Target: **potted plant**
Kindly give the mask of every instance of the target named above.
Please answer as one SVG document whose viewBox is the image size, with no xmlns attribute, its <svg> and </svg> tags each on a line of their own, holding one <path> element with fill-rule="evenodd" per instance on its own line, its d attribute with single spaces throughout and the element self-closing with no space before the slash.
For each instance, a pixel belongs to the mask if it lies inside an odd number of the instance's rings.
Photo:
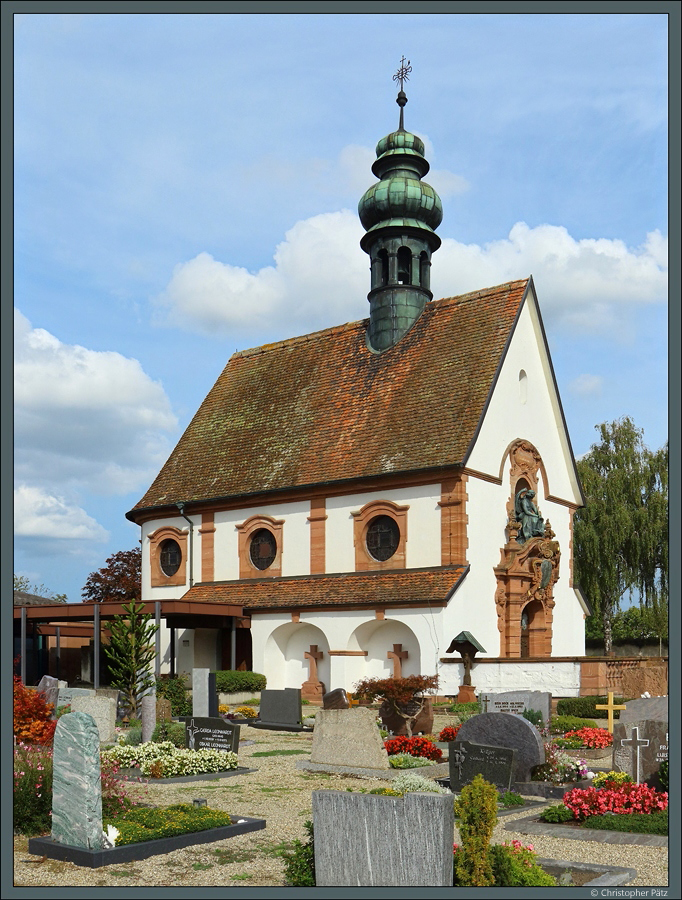
<svg viewBox="0 0 682 900">
<path fill-rule="evenodd" d="M 430 733 L 433 723 L 433 715 L 430 699 L 425 694 L 436 690 L 438 686 L 439 676 L 412 675 L 400 678 L 365 678 L 356 684 L 354 690 L 355 699 L 368 702 L 382 700 L 379 715 L 384 726 L 395 734 L 405 734 L 410 738 L 414 731 Z"/>
</svg>

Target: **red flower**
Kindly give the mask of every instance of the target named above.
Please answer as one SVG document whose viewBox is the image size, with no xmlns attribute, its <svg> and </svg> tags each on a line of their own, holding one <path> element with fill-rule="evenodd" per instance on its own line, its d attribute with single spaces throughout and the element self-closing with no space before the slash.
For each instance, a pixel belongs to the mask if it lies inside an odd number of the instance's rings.
<svg viewBox="0 0 682 900">
<path fill-rule="evenodd" d="M 389 755 L 393 755 L 401 753 L 406 753 L 412 756 L 425 758 L 430 760 L 439 761 L 442 757 L 442 751 L 438 748 L 430 741 L 422 737 L 396 737 L 385 742 L 385 747 Z"/>
</svg>

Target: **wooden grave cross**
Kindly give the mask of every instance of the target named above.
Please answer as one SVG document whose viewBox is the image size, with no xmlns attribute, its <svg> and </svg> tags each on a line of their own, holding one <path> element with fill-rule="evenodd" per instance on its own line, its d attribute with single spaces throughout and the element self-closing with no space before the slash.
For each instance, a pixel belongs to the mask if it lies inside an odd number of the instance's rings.
<svg viewBox="0 0 682 900">
<path fill-rule="evenodd" d="M 305 652 L 305 657 L 309 662 L 309 677 L 308 681 L 315 684 L 319 683 L 319 680 L 317 670 L 317 661 L 323 657 L 323 653 L 318 650 L 318 645 L 310 645 L 310 650 Z"/>
<path fill-rule="evenodd" d="M 640 739 L 637 726 L 632 728 L 630 739 L 621 739 L 621 746 L 630 746 L 635 756 L 636 764 L 636 782 L 640 783 L 640 747 L 645 747 L 649 745 L 649 740 Z"/>
<path fill-rule="evenodd" d="M 393 644 L 393 651 L 387 651 L 387 659 L 393 659 L 393 678 L 402 678 L 402 660 L 403 660 L 408 658 L 408 651 L 402 651 L 402 643 L 398 644 Z"/>
<path fill-rule="evenodd" d="M 610 691 L 608 693 L 608 700 L 606 705 L 596 705 L 594 709 L 601 710 L 607 710 L 608 724 L 608 732 L 613 735 L 614 719 L 614 710 L 626 710 L 626 705 L 614 705 L 614 692 Z"/>
</svg>

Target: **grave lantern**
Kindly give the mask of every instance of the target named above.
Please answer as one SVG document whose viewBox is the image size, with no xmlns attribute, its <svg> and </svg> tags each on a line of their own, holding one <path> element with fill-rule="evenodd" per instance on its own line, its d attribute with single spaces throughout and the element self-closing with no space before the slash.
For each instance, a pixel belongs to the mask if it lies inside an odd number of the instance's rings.
<svg viewBox="0 0 682 900">
<path fill-rule="evenodd" d="M 451 653 L 455 651 L 461 655 L 464 667 L 464 674 L 463 683 L 459 688 L 457 702 L 461 703 L 468 702 L 472 702 L 476 701 L 475 688 L 471 683 L 471 670 L 476 652 L 486 652 L 485 650 L 470 632 L 462 631 L 451 642 L 446 652 Z"/>
</svg>

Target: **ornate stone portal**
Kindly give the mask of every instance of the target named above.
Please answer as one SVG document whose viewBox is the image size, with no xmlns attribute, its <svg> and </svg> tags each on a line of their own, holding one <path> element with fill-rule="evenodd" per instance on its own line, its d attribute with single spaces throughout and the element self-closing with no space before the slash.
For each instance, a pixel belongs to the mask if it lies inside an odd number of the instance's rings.
<svg viewBox="0 0 682 900">
<path fill-rule="evenodd" d="M 560 549 L 549 520 L 543 522 L 538 513 L 538 521 L 543 523 L 542 534 L 533 536 L 518 502 L 519 495 L 528 492 L 537 493 L 539 471 L 542 465 L 540 454 L 529 442 L 518 440 L 509 449 L 510 465 L 510 498 L 508 503 L 507 542 L 501 550 L 501 560 L 495 571 L 497 586 L 495 596 L 500 637 L 500 657 L 543 657 L 551 655 L 553 610 L 554 606 L 553 588 L 559 577 Z"/>
</svg>

